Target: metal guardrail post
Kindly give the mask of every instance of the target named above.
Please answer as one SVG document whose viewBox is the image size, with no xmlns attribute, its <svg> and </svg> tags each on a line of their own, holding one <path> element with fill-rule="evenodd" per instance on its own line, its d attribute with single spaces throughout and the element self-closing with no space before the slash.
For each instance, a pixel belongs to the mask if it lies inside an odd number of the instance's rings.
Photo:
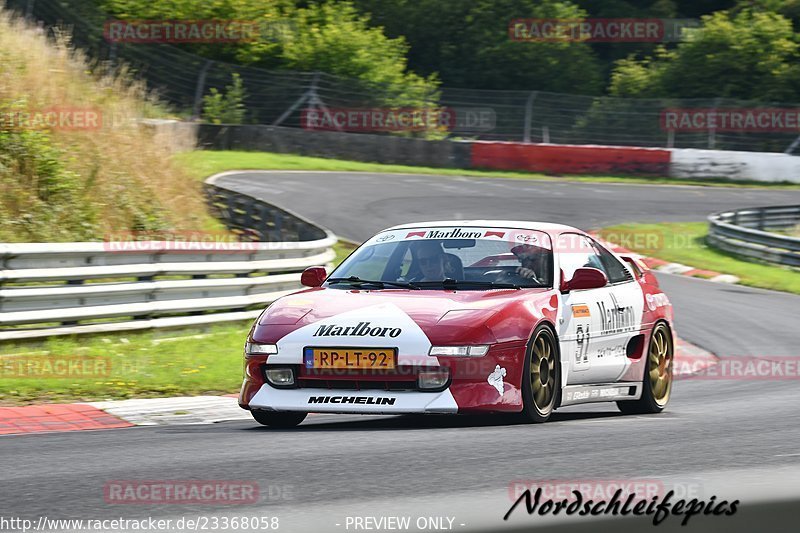
<svg viewBox="0 0 800 533">
<path fill-rule="evenodd" d="M 202 111 L 202 102 L 206 79 L 208 71 L 214 62 L 212 59 L 205 62 L 198 75 L 195 91 L 193 107 L 191 120 L 197 120 L 200 118 Z"/>
<path fill-rule="evenodd" d="M 526 102 L 525 108 L 523 142 L 526 143 L 531 143 L 530 137 L 533 115 L 533 104 L 538 94 L 538 91 L 533 91 L 529 96 Z"/>
</svg>

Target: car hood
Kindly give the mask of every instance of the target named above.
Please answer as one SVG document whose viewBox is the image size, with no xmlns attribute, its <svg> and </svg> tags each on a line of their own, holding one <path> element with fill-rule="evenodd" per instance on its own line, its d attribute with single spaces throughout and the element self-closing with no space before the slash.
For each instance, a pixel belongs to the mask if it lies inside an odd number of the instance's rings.
<svg viewBox="0 0 800 533">
<path fill-rule="evenodd" d="M 321 287 L 298 292 L 277 300 L 262 314 L 253 330 L 253 341 L 271 343 L 293 331 L 311 324 L 336 325 L 338 321 L 345 325 L 356 325 L 360 322 L 368 322 L 370 327 L 387 327 L 410 319 L 417 326 L 430 338 L 437 337 L 441 343 L 449 337 L 463 338 L 466 330 L 480 328 L 487 330 L 486 325 L 492 318 L 504 316 L 510 307 L 523 305 L 539 296 L 548 300 L 553 290 L 539 289 L 476 291 L 466 290 L 453 291 L 439 290 L 435 291 L 394 289 L 376 290 L 350 290 Z M 491 342 L 497 341 L 492 338 L 484 340 Z"/>
</svg>

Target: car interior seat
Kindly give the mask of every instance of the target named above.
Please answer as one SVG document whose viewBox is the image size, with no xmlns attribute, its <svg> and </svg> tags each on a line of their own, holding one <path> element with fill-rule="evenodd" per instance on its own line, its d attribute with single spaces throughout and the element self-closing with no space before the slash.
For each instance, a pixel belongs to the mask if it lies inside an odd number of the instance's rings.
<svg viewBox="0 0 800 533">
<path fill-rule="evenodd" d="M 462 260 L 456 255 L 448 253 L 445 253 L 444 271 L 446 277 L 458 280 L 464 280 L 464 269 Z"/>
</svg>

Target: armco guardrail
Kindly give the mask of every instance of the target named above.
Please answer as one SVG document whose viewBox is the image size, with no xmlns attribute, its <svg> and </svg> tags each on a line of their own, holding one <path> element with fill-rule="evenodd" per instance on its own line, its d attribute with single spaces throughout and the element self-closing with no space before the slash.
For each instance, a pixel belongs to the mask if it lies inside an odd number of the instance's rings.
<svg viewBox="0 0 800 533">
<path fill-rule="evenodd" d="M 712 246 L 737 255 L 792 267 L 800 267 L 800 238 L 772 232 L 765 230 L 784 230 L 796 227 L 800 222 L 800 206 L 795 205 L 777 206 L 748 208 L 714 214 L 709 217 L 709 228 L 708 241 Z"/>
<path fill-rule="evenodd" d="M 210 184 L 207 189 L 210 201 L 226 223 L 249 238 L 271 239 L 271 242 L 218 243 L 210 242 L 125 241 L 109 242 L 0 244 L 0 341 L 68 334 L 118 331 L 188 325 L 255 318 L 263 307 L 279 297 L 300 289 L 300 273 L 309 266 L 330 264 L 336 255 L 332 248 L 337 239 L 333 234 L 293 214 L 256 199 Z"/>
<path fill-rule="evenodd" d="M 211 176 L 204 185 L 206 198 L 212 212 L 231 229 L 239 234 L 246 240 L 282 242 L 309 241 L 323 239 L 331 235 L 328 231 L 295 214 L 244 194 L 218 186 L 213 181 L 218 176 Z"/>
</svg>

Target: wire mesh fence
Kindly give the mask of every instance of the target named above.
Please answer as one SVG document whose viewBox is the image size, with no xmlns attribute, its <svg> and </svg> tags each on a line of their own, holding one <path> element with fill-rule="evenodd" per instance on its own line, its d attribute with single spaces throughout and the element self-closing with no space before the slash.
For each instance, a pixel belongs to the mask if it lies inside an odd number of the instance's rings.
<svg viewBox="0 0 800 533">
<path fill-rule="evenodd" d="M 213 87 L 222 92 L 231 83 L 234 72 L 240 76 L 245 90 L 246 123 L 271 124 L 293 127 L 309 127 L 305 114 L 308 109 L 341 111 L 384 108 L 447 109 L 455 118 L 444 134 L 450 137 L 484 140 L 736 150 L 792 153 L 800 147 L 800 103 L 769 103 L 717 98 L 701 99 L 632 99 L 573 95 L 538 91 L 464 89 L 444 87 L 429 94 L 407 93 L 397 88 L 319 72 L 277 71 L 211 60 L 171 44 L 135 44 L 106 41 L 103 33 L 104 23 L 111 18 L 92 3 L 78 0 L 6 0 L 6 6 L 38 22 L 43 28 L 65 27 L 70 30 L 73 43 L 107 65 L 128 65 L 162 99 L 196 119 L 202 115 L 203 98 Z M 758 113 L 766 109 L 784 117 L 750 127 L 746 124 L 710 124 L 714 114 Z M 679 110 L 689 125 L 671 124 L 664 116 L 672 110 Z"/>
</svg>

